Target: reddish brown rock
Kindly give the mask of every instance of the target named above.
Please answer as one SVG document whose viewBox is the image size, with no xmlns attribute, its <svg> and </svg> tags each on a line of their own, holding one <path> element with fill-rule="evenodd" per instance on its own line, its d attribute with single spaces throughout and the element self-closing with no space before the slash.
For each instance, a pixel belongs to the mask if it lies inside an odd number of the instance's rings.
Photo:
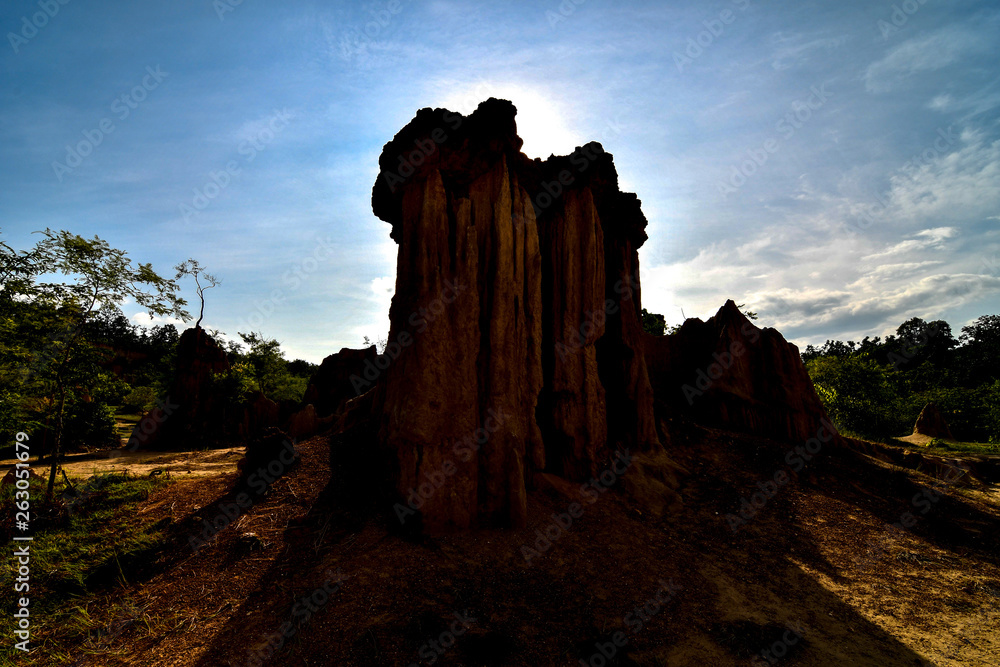
<svg viewBox="0 0 1000 667">
<path fill-rule="evenodd" d="M 286 430 L 289 436 L 297 441 L 317 433 L 320 427 L 320 423 L 315 408 L 311 403 L 289 417 L 287 429 Z"/>
<path fill-rule="evenodd" d="M 251 394 L 244 409 L 243 421 L 240 427 L 240 434 L 243 440 L 249 442 L 259 437 L 266 431 L 277 427 L 280 421 L 280 409 L 279 404 L 268 398 L 261 392 L 257 391 Z"/>
<path fill-rule="evenodd" d="M 468 118 L 442 109 L 421 111 L 382 151 L 380 176 L 373 189 L 373 211 L 392 226 L 391 236 L 399 245 L 396 289 L 391 308 L 386 368 L 379 376 L 371 410 L 377 421 L 379 442 L 394 461 L 394 485 L 401 498 L 419 505 L 426 528 L 466 527 L 475 523 L 524 525 L 526 509 L 526 480 L 537 470 L 581 480 L 597 471 L 617 445 L 650 450 L 659 446 L 654 426 L 652 392 L 645 369 L 641 336 L 637 249 L 645 239 L 645 220 L 635 196 L 620 192 L 612 159 L 599 144 L 588 144 L 569 156 L 532 161 L 521 153 L 513 104 L 490 99 Z M 443 473 L 447 483 L 434 486 Z"/>
<path fill-rule="evenodd" d="M 212 444 L 223 438 L 225 429 L 225 409 L 213 389 L 213 376 L 228 370 L 230 366 L 225 352 L 200 326 L 184 331 L 177 344 L 174 379 L 168 395 L 159 407 L 155 408 L 138 423 L 128 441 L 128 447 L 153 449 L 175 447 L 192 448 Z"/>
<path fill-rule="evenodd" d="M 280 477 L 299 461 L 299 456 L 290 437 L 278 428 L 267 427 L 248 440 L 244 457 L 236 464 L 240 475 L 238 483 L 241 487 L 247 487 L 258 493 L 265 491 L 276 479 Z"/>
<path fill-rule="evenodd" d="M 933 402 L 929 402 L 924 406 L 915 423 L 913 433 L 939 438 L 953 440 L 954 438 L 946 421 L 938 408 Z"/>
<path fill-rule="evenodd" d="M 645 358 L 658 406 L 667 412 L 679 413 L 713 426 L 797 442 L 816 437 L 822 427 L 824 435 L 833 430 L 795 345 L 787 342 L 778 331 L 770 328 L 760 329 L 747 319 L 730 299 L 707 323 L 697 319 L 688 319 L 675 334 L 664 336 L 644 335 Z"/>
<path fill-rule="evenodd" d="M 302 401 L 314 406 L 319 418 L 335 415 L 343 409 L 347 401 L 369 390 L 382 372 L 375 364 L 379 356 L 374 345 L 363 349 L 342 348 L 338 353 L 326 357 L 310 381 Z"/>
</svg>

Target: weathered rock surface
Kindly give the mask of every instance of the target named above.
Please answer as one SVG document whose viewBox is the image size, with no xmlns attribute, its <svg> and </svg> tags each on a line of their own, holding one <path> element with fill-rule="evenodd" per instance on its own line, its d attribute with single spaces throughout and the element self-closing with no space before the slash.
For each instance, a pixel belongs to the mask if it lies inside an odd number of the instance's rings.
<svg viewBox="0 0 1000 667">
<path fill-rule="evenodd" d="M 795 345 L 787 342 L 778 331 L 770 328 L 760 329 L 747 319 L 730 299 L 707 323 L 697 319 L 688 319 L 676 334 L 665 336 L 643 334 L 645 358 L 658 406 L 713 426 L 801 443 L 815 436 L 824 427 L 824 435 L 833 430 Z"/>
<path fill-rule="evenodd" d="M 937 407 L 933 402 L 929 402 L 924 406 L 915 423 L 913 433 L 939 438 L 948 439 L 954 439 L 946 420 Z"/>
<path fill-rule="evenodd" d="M 465 527 L 475 523 L 523 525 L 526 511 L 526 487 L 533 472 L 546 471 L 576 480 L 594 474 L 617 445 L 643 449 L 659 448 L 653 415 L 653 397 L 644 361 L 639 315 L 638 247 L 644 242 L 646 222 L 635 195 L 620 192 L 612 159 L 599 144 L 588 144 L 569 156 L 532 161 L 521 153 L 512 103 L 491 99 L 467 117 L 441 109 L 424 109 L 384 147 L 372 199 L 374 213 L 392 225 L 391 237 L 399 244 L 396 289 L 391 308 L 389 340 L 372 407 L 378 426 L 378 442 L 396 460 L 394 487 L 404 500 L 417 500 L 427 528 Z M 437 487 L 432 483 L 443 474 L 448 482 Z"/>
<path fill-rule="evenodd" d="M 313 404 L 307 404 L 305 407 L 291 415 L 288 421 L 287 431 L 289 436 L 296 440 L 300 440 L 317 433 L 320 428 L 320 422 Z"/>
<path fill-rule="evenodd" d="M 373 381 L 367 378 L 377 378 L 379 370 L 374 364 L 378 356 L 374 345 L 361 349 L 342 348 L 338 353 L 330 355 L 323 360 L 319 368 L 311 378 L 303 399 L 304 404 L 312 404 L 319 418 L 333 415 L 342 410 L 346 402 L 369 389 Z"/>
<path fill-rule="evenodd" d="M 277 428 L 280 421 L 280 407 L 278 403 L 268 398 L 261 391 L 256 391 L 249 397 L 245 406 L 242 421 L 239 428 L 241 438 L 249 443 L 259 437 L 269 429 Z"/>
<path fill-rule="evenodd" d="M 236 464 L 240 475 L 238 482 L 239 486 L 248 486 L 254 490 L 263 491 L 300 460 L 293 442 L 286 433 L 276 427 L 267 427 L 247 442 L 245 456 Z"/>
</svg>

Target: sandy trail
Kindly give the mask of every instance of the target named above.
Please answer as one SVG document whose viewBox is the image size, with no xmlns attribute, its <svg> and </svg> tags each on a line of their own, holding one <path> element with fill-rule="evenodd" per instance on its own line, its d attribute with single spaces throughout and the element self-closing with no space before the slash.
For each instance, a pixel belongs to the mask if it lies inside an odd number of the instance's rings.
<svg viewBox="0 0 1000 667">
<path fill-rule="evenodd" d="M 119 449 L 68 455 L 61 465 L 70 478 L 84 478 L 97 474 L 126 471 L 143 477 L 155 470 L 170 472 L 172 476 L 193 478 L 198 477 L 211 477 L 235 471 L 237 462 L 241 459 L 246 448 L 240 447 L 181 452 L 155 452 L 141 451 L 135 452 Z M 6 471 L 16 463 L 15 459 L 0 460 L 0 470 Z M 33 471 L 40 474 L 49 467 L 47 463 L 37 465 L 32 461 Z"/>
</svg>

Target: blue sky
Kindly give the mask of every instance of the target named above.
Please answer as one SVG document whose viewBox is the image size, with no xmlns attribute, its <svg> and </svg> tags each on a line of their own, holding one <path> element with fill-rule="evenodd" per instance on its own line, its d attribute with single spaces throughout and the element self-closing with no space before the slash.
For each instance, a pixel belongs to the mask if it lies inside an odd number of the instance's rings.
<svg viewBox="0 0 1000 667">
<path fill-rule="evenodd" d="M 191 256 L 224 280 L 208 297 L 205 325 L 230 334 L 255 329 L 281 341 L 289 357 L 317 361 L 333 351 L 386 335 L 396 248 L 369 205 L 381 147 L 424 106 L 445 106 L 467 113 L 490 95 L 513 100 L 529 157 L 568 152 L 589 140 L 599 140 L 615 157 L 623 188 L 638 193 L 649 221 L 649 240 L 640 252 L 644 305 L 676 324 L 685 316 L 709 317 L 728 297 L 746 303 L 798 345 L 888 332 L 908 317 L 946 318 L 956 330 L 979 315 L 1000 312 L 1000 12 L 993 2 L 767 2 L 752 0 L 709 2 L 463 2 L 405 0 L 375 3 L 214 1 L 154 3 L 7 0 L 0 11 L 0 228 L 4 240 L 21 249 L 35 242 L 30 232 L 48 227 L 99 236 L 164 273 Z"/>
</svg>

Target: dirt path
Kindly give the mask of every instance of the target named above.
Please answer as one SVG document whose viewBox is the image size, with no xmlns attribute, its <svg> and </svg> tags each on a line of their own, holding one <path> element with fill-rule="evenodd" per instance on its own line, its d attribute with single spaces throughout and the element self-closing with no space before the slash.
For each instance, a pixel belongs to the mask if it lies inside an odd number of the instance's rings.
<svg viewBox="0 0 1000 667">
<path fill-rule="evenodd" d="M 229 448 L 187 452 L 134 452 L 118 449 L 67 456 L 62 467 L 70 478 L 85 478 L 96 474 L 129 472 L 139 476 L 145 476 L 158 469 L 178 479 L 215 476 L 235 472 L 237 463 L 245 451 L 244 447 Z M 5 471 L 13 466 L 15 459 L 0 460 L 0 470 Z M 48 468 L 47 462 L 37 466 L 32 463 L 35 472 L 42 473 L 41 468 Z"/>
</svg>

